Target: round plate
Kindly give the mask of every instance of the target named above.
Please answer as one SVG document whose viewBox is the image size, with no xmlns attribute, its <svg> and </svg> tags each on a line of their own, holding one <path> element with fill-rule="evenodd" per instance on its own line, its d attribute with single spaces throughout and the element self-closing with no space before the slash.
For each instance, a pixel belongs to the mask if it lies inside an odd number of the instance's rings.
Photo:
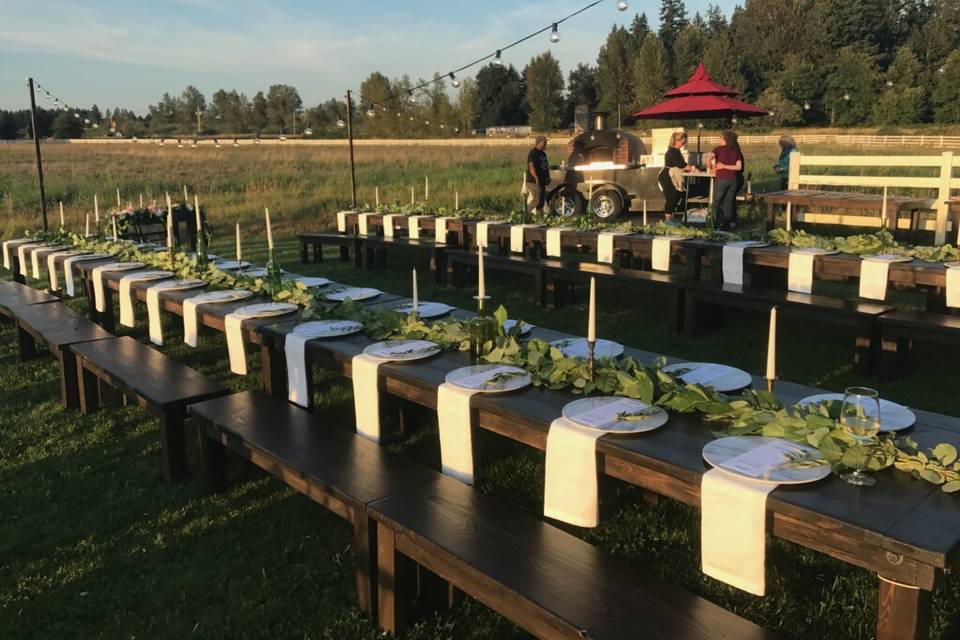
<svg viewBox="0 0 960 640">
<path fill-rule="evenodd" d="M 800 248 L 792 248 L 790 252 L 794 253 L 818 255 L 831 255 L 839 253 L 839 251 L 835 250 L 826 249 L 818 247 L 804 247 Z"/>
<path fill-rule="evenodd" d="M 955 262 L 944 262 L 943 265 L 946 268 L 951 269 L 955 269 L 960 268 L 960 262 L 953 261 Z"/>
<path fill-rule="evenodd" d="M 872 255 L 865 255 L 861 257 L 865 261 L 893 263 L 899 263 L 910 262 L 914 259 L 911 257 L 894 254 L 876 254 Z"/>
<path fill-rule="evenodd" d="M 250 277 L 248 278 L 264 277 L 268 274 L 268 270 L 264 267 L 254 267 L 249 269 L 245 268 L 233 275 L 237 277 Z"/>
<path fill-rule="evenodd" d="M 438 317 L 448 314 L 454 308 L 443 303 L 431 302 L 426 302 L 420 301 L 417 309 L 418 315 L 421 319 L 426 319 Z M 403 303 L 393 308 L 394 312 L 407 314 L 412 313 L 413 309 L 412 301 L 407 303 Z"/>
<path fill-rule="evenodd" d="M 586 338 L 569 338 L 552 342 L 551 345 L 560 349 L 566 357 L 577 357 L 586 359 L 588 356 L 588 343 Z M 595 347 L 595 358 L 612 357 L 618 357 L 624 353 L 624 347 L 620 344 L 609 340 L 601 339 L 597 339 Z"/>
<path fill-rule="evenodd" d="M 211 303 L 221 303 L 232 302 L 241 300 L 254 296 L 253 292 L 248 290 L 222 290 L 207 292 L 199 295 L 192 299 L 198 304 Z"/>
<path fill-rule="evenodd" d="M 107 271 L 124 271 L 138 269 L 145 267 L 145 263 L 139 262 L 115 262 L 97 266 L 102 272 Z"/>
<path fill-rule="evenodd" d="M 207 257 L 209 261 L 213 261 L 215 262 L 219 260 L 219 256 L 213 254 L 207 253 Z M 198 253 L 194 252 L 189 252 L 186 254 L 188 258 L 196 258 Z"/>
<path fill-rule="evenodd" d="M 77 250 L 75 249 L 73 250 L 58 252 L 57 253 L 58 256 L 69 257 L 84 255 L 96 255 L 94 254 L 90 254 L 84 250 Z"/>
<path fill-rule="evenodd" d="M 321 277 L 311 277 L 299 276 L 294 279 L 308 288 L 312 288 L 325 286 L 331 283 L 329 279 Z"/>
<path fill-rule="evenodd" d="M 87 253 L 82 251 L 76 255 L 77 259 L 76 261 L 80 261 L 95 260 L 107 258 L 111 257 L 110 254 L 100 253 Z"/>
<path fill-rule="evenodd" d="M 516 326 L 520 322 L 522 323 L 520 328 L 519 335 L 524 336 L 529 334 L 535 326 L 522 321 L 511 319 L 506 319 L 503 324 L 503 328 L 504 332 L 508 332 Z"/>
<path fill-rule="evenodd" d="M 293 331 L 294 334 L 306 336 L 310 338 L 332 338 L 341 337 L 357 333 L 364 329 L 364 325 L 358 322 L 347 320 L 323 320 L 307 322 L 296 326 Z"/>
<path fill-rule="evenodd" d="M 299 309 L 299 305 L 288 303 L 272 303 L 262 303 L 244 306 L 238 309 L 234 312 L 238 315 L 249 318 L 260 317 L 269 317 L 281 315 L 294 312 Z"/>
<path fill-rule="evenodd" d="M 752 248 L 756 248 L 765 247 L 770 244 L 764 241 L 754 240 L 743 240 L 741 241 L 733 241 L 725 243 L 725 246 L 737 247 Z"/>
<path fill-rule="evenodd" d="M 239 263 L 235 260 L 218 260 L 212 264 L 216 268 L 222 270 L 235 270 L 241 268 L 246 268 L 250 266 L 250 263 L 246 261 L 240 261 Z"/>
<path fill-rule="evenodd" d="M 733 436 L 710 441 L 704 448 L 702 454 L 707 463 L 727 474 L 738 478 L 760 483 L 789 485 L 816 482 L 830 475 L 832 470 L 829 463 L 803 469 L 776 466 L 769 468 L 760 476 L 748 474 L 741 470 L 727 465 L 734 462 L 736 457 L 772 443 L 782 443 L 787 449 L 805 454 L 812 459 L 822 459 L 820 452 L 809 446 L 777 438 L 758 436 Z M 789 459 L 782 454 L 783 464 L 789 463 Z M 771 451 L 772 457 L 777 459 L 777 451 Z"/>
<path fill-rule="evenodd" d="M 669 415 L 662 409 L 630 398 L 605 396 L 583 398 L 569 403 L 563 407 L 562 416 L 577 426 L 592 430 L 618 434 L 628 434 L 645 432 L 658 428 L 668 421 Z M 639 414 L 627 419 L 626 415 Z"/>
<path fill-rule="evenodd" d="M 326 294 L 326 299 L 332 301 L 344 301 L 348 299 L 355 301 L 359 301 L 374 298 L 382 293 L 377 289 L 371 288 L 350 288 Z"/>
<path fill-rule="evenodd" d="M 752 377 L 746 372 L 737 368 L 720 364 L 696 362 L 684 362 L 673 364 L 663 367 L 663 371 L 671 374 L 690 384 L 699 384 L 705 387 L 712 387 L 717 391 L 723 393 L 741 390 L 752 385 Z"/>
<path fill-rule="evenodd" d="M 491 364 L 462 367 L 452 371 L 447 374 L 445 381 L 455 386 L 471 390 L 480 393 L 505 393 L 523 388 L 531 384 L 531 376 L 523 369 L 515 366 Z M 501 380 L 495 378 L 502 374 L 509 376 Z"/>
<path fill-rule="evenodd" d="M 205 287 L 206 285 L 205 281 L 196 279 L 177 279 L 159 283 L 152 288 L 167 290 L 186 290 Z"/>
<path fill-rule="evenodd" d="M 131 281 L 144 281 L 157 280 L 172 277 L 174 274 L 168 271 L 162 271 L 158 270 L 156 271 L 144 271 L 128 276 L 134 279 Z"/>
<path fill-rule="evenodd" d="M 441 352 L 440 344 L 423 340 L 389 340 L 372 344 L 364 349 L 364 354 L 383 360 L 392 361 L 410 361 L 428 358 Z"/>
<path fill-rule="evenodd" d="M 916 421 L 916 415 L 905 406 L 880 398 L 881 431 L 894 432 L 906 429 L 914 425 Z M 796 403 L 801 406 L 823 402 L 834 401 L 842 403 L 844 395 L 840 393 L 826 393 L 805 397 Z"/>
</svg>

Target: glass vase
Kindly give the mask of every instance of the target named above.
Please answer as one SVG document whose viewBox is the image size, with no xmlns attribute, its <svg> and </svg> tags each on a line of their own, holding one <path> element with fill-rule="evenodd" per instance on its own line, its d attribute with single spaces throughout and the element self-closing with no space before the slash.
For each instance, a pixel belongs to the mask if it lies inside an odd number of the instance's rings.
<svg viewBox="0 0 960 640">
<path fill-rule="evenodd" d="M 484 301 L 480 300 L 478 304 L 478 312 L 476 316 L 469 321 L 470 351 L 471 360 L 476 363 L 480 361 L 481 357 L 485 355 L 484 347 L 488 342 L 491 343 L 496 339 L 497 331 L 496 319 L 487 313 L 485 309 Z"/>
</svg>

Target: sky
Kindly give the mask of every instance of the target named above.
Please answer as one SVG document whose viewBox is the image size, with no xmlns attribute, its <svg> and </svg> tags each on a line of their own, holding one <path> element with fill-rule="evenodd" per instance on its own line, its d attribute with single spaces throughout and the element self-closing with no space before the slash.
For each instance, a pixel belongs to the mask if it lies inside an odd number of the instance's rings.
<svg viewBox="0 0 960 640">
<path fill-rule="evenodd" d="M 377 70 L 392 78 L 408 74 L 414 79 L 444 73 L 483 56 L 586 5 L 589 0 L 479 0 L 472 2 L 428 0 L 279 0 L 155 0 L 135 3 L 128 0 L 20 0 L 0 0 L 0 108 L 18 109 L 30 106 L 25 80 L 29 75 L 69 105 L 131 108 L 141 114 L 165 92 L 177 95 L 188 85 L 195 85 L 209 98 L 216 89 L 236 89 L 250 96 L 276 82 L 296 86 L 307 107 L 358 87 L 370 73 Z M 616 11 L 616 0 L 607 0 L 560 26 L 561 41 L 553 45 L 545 34 L 505 52 L 503 59 L 521 69 L 531 57 L 549 48 L 558 58 L 565 74 L 580 62 L 595 63 L 597 52 L 613 24 L 629 24 L 636 12 L 643 11 L 656 29 L 659 0 L 631 0 L 627 12 Z M 705 12 L 710 0 L 686 0 L 688 13 Z M 736 0 L 715 0 L 729 17 Z M 41 98 L 37 106 L 54 106 Z"/>
</svg>

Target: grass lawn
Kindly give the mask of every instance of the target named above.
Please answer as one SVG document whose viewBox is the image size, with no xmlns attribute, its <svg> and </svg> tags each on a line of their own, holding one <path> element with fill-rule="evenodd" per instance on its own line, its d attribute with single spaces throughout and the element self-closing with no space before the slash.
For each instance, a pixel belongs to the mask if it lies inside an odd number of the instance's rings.
<svg viewBox="0 0 960 640">
<path fill-rule="evenodd" d="M 86 418 L 59 406 L 57 368 L 50 357 L 19 365 L 10 325 L 0 325 L 0 487 L 0 638 L 376 638 L 379 631 L 354 608 L 350 526 L 273 479 L 237 466 L 238 481 L 223 496 L 204 496 L 196 476 L 174 486 L 161 482 L 157 420 L 137 408 L 110 409 Z M 876 611 L 875 576 L 777 539 L 768 541 L 768 596 L 758 599 L 704 577 L 699 570 L 699 520 L 694 510 L 668 500 L 649 505 L 637 489 L 607 478 L 601 486 L 601 527 L 577 532 L 627 564 L 698 593 L 789 638 L 872 638 Z M 837 390 L 858 381 L 879 387 L 885 396 L 915 407 L 955 414 L 960 380 L 942 373 L 952 370 L 960 352 L 938 349 L 922 354 L 923 368 L 893 385 L 858 379 L 851 370 L 852 336 L 821 327 L 782 321 L 781 362 L 787 379 Z M 684 357 L 722 361 L 759 372 L 765 351 L 765 319 L 757 315 L 731 315 L 724 332 L 694 339 L 668 335 L 653 300 L 629 298 L 601 288 L 599 334 L 636 347 Z M 543 454 L 485 432 L 476 433 L 477 488 L 534 514 L 542 508 Z M 410 638 L 520 638 L 526 635 L 476 603 L 468 601 L 451 614 L 426 616 L 411 630 Z M 301 272 L 406 295 L 411 261 L 392 253 L 388 270 L 363 273 L 335 260 L 300 268 L 294 241 L 280 242 L 283 266 Z M 578 333 L 586 322 L 582 305 L 549 311 L 532 304 L 525 285 L 491 273 L 489 280 L 495 302 L 506 304 L 514 318 Z M 230 375 L 222 336 L 207 333 L 196 351 L 170 339 L 163 352 L 237 389 L 260 387 L 258 369 L 245 379 Z M 933 638 L 960 638 L 960 579 L 953 575 L 935 593 Z M 439 457 L 435 422 L 429 420 L 389 446 L 437 468 Z M 320 409 L 348 424 L 353 410 L 348 383 L 332 378 L 321 385 Z M 421 297 L 467 307 L 471 291 L 434 286 L 421 276 Z M 262 263 L 264 256 L 249 244 L 248 257 Z M 189 460 L 197 462 L 195 437 L 190 438 Z M 128 333 L 146 340 L 144 324 Z"/>
</svg>

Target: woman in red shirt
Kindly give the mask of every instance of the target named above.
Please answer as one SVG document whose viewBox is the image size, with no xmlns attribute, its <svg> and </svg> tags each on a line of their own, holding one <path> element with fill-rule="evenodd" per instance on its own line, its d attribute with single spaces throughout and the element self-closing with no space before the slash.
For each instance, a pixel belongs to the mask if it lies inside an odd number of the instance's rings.
<svg viewBox="0 0 960 640">
<path fill-rule="evenodd" d="M 728 232 L 736 221 L 736 195 L 740 188 L 741 183 L 739 178 L 744 166 L 744 158 L 735 131 L 727 129 L 721 133 L 724 144 L 714 149 L 708 158 L 708 164 L 714 173 L 714 190 L 711 213 L 718 228 Z"/>
</svg>

